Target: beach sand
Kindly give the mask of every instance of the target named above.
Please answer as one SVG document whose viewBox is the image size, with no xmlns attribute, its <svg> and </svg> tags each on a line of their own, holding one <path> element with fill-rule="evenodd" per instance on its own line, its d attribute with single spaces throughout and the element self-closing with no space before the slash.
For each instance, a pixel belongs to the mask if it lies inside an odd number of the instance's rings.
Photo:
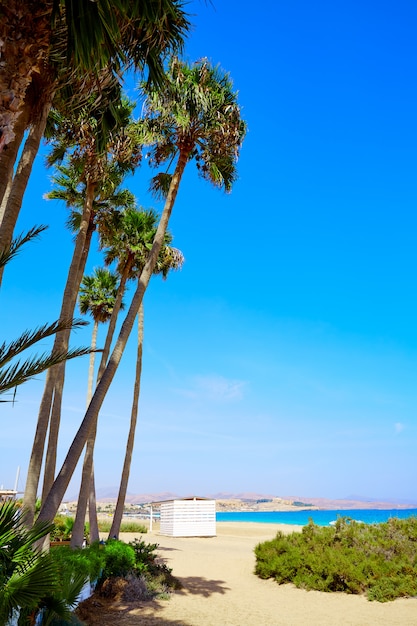
<svg viewBox="0 0 417 626">
<path fill-rule="evenodd" d="M 271 580 L 262 580 L 253 574 L 255 563 L 253 549 L 259 543 L 273 538 L 278 530 L 288 533 L 301 528 L 287 525 L 250 523 L 218 522 L 217 527 L 217 536 L 212 538 L 176 538 L 159 535 L 157 528 L 142 537 L 146 542 L 159 544 L 158 553 L 181 581 L 183 589 L 173 593 L 169 600 L 145 602 L 135 606 L 121 605 L 114 607 L 114 617 L 102 624 L 157 626 L 365 626 L 417 626 L 417 598 L 401 599 L 388 603 L 369 602 L 365 597 L 336 593 L 332 594 L 298 589 L 291 585 L 279 585 Z M 132 534 L 122 534 L 120 538 L 125 541 L 132 541 Z"/>
</svg>

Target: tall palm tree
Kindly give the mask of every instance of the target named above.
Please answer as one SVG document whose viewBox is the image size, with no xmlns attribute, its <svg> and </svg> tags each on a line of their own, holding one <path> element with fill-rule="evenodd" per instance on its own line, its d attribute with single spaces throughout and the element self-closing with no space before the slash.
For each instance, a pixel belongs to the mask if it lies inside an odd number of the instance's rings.
<svg viewBox="0 0 417 626">
<path fill-rule="evenodd" d="M 133 207 L 123 211 L 116 211 L 106 220 L 101 220 L 99 226 L 100 244 L 105 253 L 105 260 L 106 266 L 116 262 L 116 268 L 120 276 L 120 282 L 118 294 L 110 322 L 102 355 L 98 376 L 99 381 L 107 363 L 113 337 L 121 300 L 125 291 L 127 281 L 138 276 L 144 265 L 147 257 L 152 247 L 153 240 L 156 230 L 158 215 L 154 209 L 140 210 Z M 171 238 L 168 234 L 165 241 L 166 245 L 170 242 Z"/>
<path fill-rule="evenodd" d="M 120 192 L 118 188 L 130 166 L 125 160 L 131 157 L 131 151 L 126 157 L 126 147 L 122 145 L 122 160 L 119 164 L 117 149 L 114 155 L 95 155 L 96 138 L 94 118 L 90 120 L 90 126 L 86 123 L 84 116 L 76 117 L 71 125 L 70 120 L 62 120 L 56 131 L 57 139 L 54 145 L 53 156 L 62 156 L 71 144 L 75 144 L 75 150 L 69 155 L 69 165 L 58 170 L 57 183 L 60 187 L 50 197 L 64 200 L 69 206 L 82 207 L 74 250 L 61 305 L 60 319 L 72 316 L 90 245 L 91 237 L 95 227 L 96 212 L 107 211 L 113 200 L 120 204 L 126 201 L 128 207 L 132 201 L 132 195 L 124 191 Z M 46 436 L 49 424 L 49 442 L 45 468 L 43 497 L 47 492 L 54 479 L 57 441 L 60 417 L 65 368 L 58 367 L 48 371 L 38 416 L 37 426 L 30 459 L 24 499 L 28 522 L 33 519 Z M 65 349 L 69 341 L 69 333 L 61 333 L 55 337 L 53 352 Z M 124 124 L 129 124 L 130 105 L 125 104 Z M 117 148 L 118 142 L 117 135 L 108 138 L 108 145 Z M 64 139 L 69 136 L 69 141 L 66 145 Z M 136 165 L 136 157 L 131 161 Z M 123 137 L 130 137 L 127 132 Z"/>
<path fill-rule="evenodd" d="M 138 342 L 134 388 L 130 424 L 123 467 L 115 510 L 112 523 L 109 534 L 109 538 L 118 537 L 122 520 L 130 472 L 131 462 L 133 453 L 138 412 L 142 366 L 143 340 L 144 316 L 144 306 L 142 301 L 139 309 L 138 316 Z M 184 260 L 182 253 L 178 250 L 169 246 L 164 246 L 161 251 L 158 263 L 154 273 L 162 274 L 162 278 L 166 279 L 170 270 L 177 270 L 182 267 Z"/>
<path fill-rule="evenodd" d="M 117 186 L 123 179 L 126 174 L 132 172 L 140 161 L 142 148 L 136 144 L 135 124 L 131 123 L 130 116 L 133 104 L 124 99 L 121 104 L 122 110 L 119 114 L 119 118 L 123 123 L 117 134 L 110 133 L 108 139 L 108 154 L 100 154 L 99 147 L 102 135 L 106 132 L 105 128 L 97 135 L 94 116 L 91 122 L 91 129 L 86 124 L 83 116 L 78 120 L 79 126 L 74 135 L 74 126 L 69 119 L 61 123 L 50 159 L 60 158 L 61 154 L 68 149 L 68 134 L 79 142 L 69 159 L 78 172 L 84 185 L 82 213 L 73 224 L 81 233 L 83 220 L 89 214 L 89 225 L 85 242 L 83 255 L 79 263 L 75 282 L 68 284 L 72 294 L 69 298 L 70 306 L 75 306 L 74 296 L 78 291 L 89 249 L 89 242 L 97 221 L 101 220 L 106 221 L 113 210 L 132 207 L 135 202 L 133 194 L 125 189 L 120 190 Z M 50 412 L 49 425 L 49 438 L 46 456 L 42 499 L 46 496 L 55 476 L 56 456 L 65 372 L 65 366 L 59 366 L 54 373 L 54 378 L 47 379 L 39 413 L 41 423 L 46 423 L 48 407 Z M 60 341 L 67 345 L 70 336 L 62 334 L 55 342 L 57 349 Z M 74 189 L 70 187 L 69 194 L 71 199 Z M 60 198 L 59 194 L 49 194 L 55 198 Z M 53 389 L 53 398 L 49 395 Z M 64 292 L 63 305 L 66 297 Z"/>
<path fill-rule="evenodd" d="M 115 212 L 99 225 L 102 245 L 106 250 L 105 260 L 108 265 L 116 261 L 120 282 L 117 295 L 112 312 L 97 377 L 98 383 L 106 366 L 116 323 L 127 281 L 137 276 L 143 267 L 147 256 L 151 248 L 156 229 L 157 213 L 152 209 L 146 211 L 130 208 L 124 211 Z M 97 418 L 89 432 L 83 465 L 81 485 L 77 505 L 77 511 L 72 538 L 73 547 L 82 545 L 84 523 L 87 507 L 87 500 L 92 491 L 94 449 L 97 430 Z M 98 527 L 91 507 L 90 510 L 90 541 L 98 540 Z M 167 244 L 171 241 L 171 237 L 167 234 L 165 238 Z"/>
<path fill-rule="evenodd" d="M 92 332 L 90 364 L 89 369 L 87 396 L 87 407 L 91 399 L 93 391 L 93 383 L 95 356 L 98 328 L 99 324 L 108 322 L 112 314 L 118 291 L 119 278 L 117 274 L 112 272 L 106 268 L 96 268 L 91 276 L 84 276 L 83 280 L 80 287 L 79 304 L 80 312 L 84 315 L 91 314 L 94 323 Z M 125 305 L 121 302 L 121 309 Z"/>
<path fill-rule="evenodd" d="M 80 286 L 79 305 L 82 314 L 90 313 L 94 321 L 91 344 L 92 349 L 96 349 L 98 327 L 100 323 L 105 323 L 110 320 L 117 296 L 119 277 L 106 268 L 97 268 L 92 276 L 85 276 Z M 98 531 L 96 509 L 96 503 L 94 483 L 94 473 L 92 469 L 91 482 L 89 492 L 90 530 L 90 534 L 98 539 Z M 77 506 L 77 513 L 72 531 L 71 544 L 73 548 L 82 545 L 84 536 L 85 511 L 79 511 Z M 95 353 L 92 352 L 90 359 L 87 396 L 87 408 L 93 392 L 93 385 Z M 122 301 L 120 308 L 125 308 Z"/>
<path fill-rule="evenodd" d="M 202 61 L 190 67 L 174 58 L 167 74 L 166 86 L 159 91 L 143 84 L 143 89 L 147 97 L 148 115 L 143 124 L 149 135 L 149 142 L 152 146 L 151 154 L 153 162 L 157 165 L 177 158 L 173 175 L 166 172 L 155 179 L 155 189 L 167 191 L 164 207 L 151 250 L 139 279 L 137 288 L 112 353 L 81 424 L 68 451 L 62 467 L 40 511 L 40 518 L 48 520 L 55 515 L 78 461 L 92 425 L 96 419 L 119 364 L 146 289 L 158 259 L 184 170 L 188 161 L 195 159 L 201 175 L 217 186 L 229 192 L 236 177 L 236 162 L 246 129 L 245 123 L 241 119 L 237 98 L 228 75 Z"/>
</svg>

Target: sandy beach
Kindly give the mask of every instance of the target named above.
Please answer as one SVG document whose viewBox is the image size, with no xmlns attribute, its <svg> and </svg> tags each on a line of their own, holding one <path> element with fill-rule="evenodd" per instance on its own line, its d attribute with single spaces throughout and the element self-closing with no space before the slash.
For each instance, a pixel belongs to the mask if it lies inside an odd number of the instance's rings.
<svg viewBox="0 0 417 626">
<path fill-rule="evenodd" d="M 297 589 L 291 585 L 280 586 L 271 580 L 261 580 L 253 574 L 255 559 L 253 550 L 257 543 L 273 538 L 278 530 L 288 533 L 301 528 L 287 525 L 271 525 L 267 524 L 220 522 L 217 526 L 217 536 L 212 538 L 176 538 L 159 535 L 157 528 L 143 537 L 149 542 L 159 543 L 158 553 L 173 570 L 173 574 L 180 579 L 183 589 L 172 594 L 169 600 L 139 603 L 136 607 L 122 605 L 115 607 L 113 623 L 124 625 L 164 626 L 305 626 L 417 626 L 417 599 L 401 599 L 388 603 L 370 602 L 363 597 L 338 593 L 332 594 Z M 132 541 L 132 534 L 119 537 L 126 541 Z"/>
</svg>

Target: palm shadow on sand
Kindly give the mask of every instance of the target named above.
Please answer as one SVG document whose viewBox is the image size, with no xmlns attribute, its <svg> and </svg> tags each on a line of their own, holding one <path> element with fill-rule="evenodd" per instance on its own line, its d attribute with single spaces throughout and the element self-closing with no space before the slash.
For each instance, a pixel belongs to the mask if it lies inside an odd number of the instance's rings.
<svg viewBox="0 0 417 626">
<path fill-rule="evenodd" d="M 158 545 L 157 552 L 166 552 L 177 551 L 181 550 L 179 548 L 167 547 L 162 547 Z"/>
<path fill-rule="evenodd" d="M 224 594 L 231 589 L 225 586 L 225 581 L 219 580 L 212 580 L 201 577 L 193 576 L 188 577 L 177 577 L 182 586 L 182 589 L 175 591 L 176 594 L 184 595 L 188 594 L 195 595 L 199 595 L 205 597 L 209 597 L 214 594 Z"/>
</svg>

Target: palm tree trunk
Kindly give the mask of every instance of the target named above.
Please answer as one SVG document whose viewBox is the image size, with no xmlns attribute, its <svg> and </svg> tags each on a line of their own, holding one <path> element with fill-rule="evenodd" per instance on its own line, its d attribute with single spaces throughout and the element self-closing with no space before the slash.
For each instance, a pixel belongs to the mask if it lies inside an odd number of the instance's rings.
<svg viewBox="0 0 417 626">
<path fill-rule="evenodd" d="M 94 471 L 94 465 L 93 463 L 92 474 L 90 480 L 89 510 L 89 524 L 90 542 L 93 543 L 99 541 L 99 532 L 97 515 L 96 498 L 95 482 Z"/>
<path fill-rule="evenodd" d="M 86 471 L 90 472 L 86 481 L 85 468 L 83 466 L 82 480 L 78 499 L 75 519 L 71 537 L 71 548 L 79 547 L 83 546 L 85 522 L 87 503 L 91 495 L 91 481 L 94 484 L 92 462 L 90 467 Z M 94 370 L 95 352 L 91 352 L 90 358 L 87 397 L 87 409 L 92 397 Z M 97 341 L 98 321 L 94 321 L 91 343 L 91 349 L 95 350 Z M 84 466 L 86 462 L 86 458 L 89 453 L 89 442 L 87 442 L 87 450 L 84 462 Z M 91 537 L 90 533 L 90 541 L 92 542 Z M 90 525 L 91 528 L 91 520 Z"/>
<path fill-rule="evenodd" d="M 90 544 L 99 540 L 99 533 L 97 515 L 95 484 L 94 471 L 94 464 L 93 464 L 90 482 L 90 488 L 88 508 L 89 514 L 89 524 L 90 528 L 89 532 L 90 536 Z M 90 362 L 88 388 L 88 398 L 87 407 L 92 398 L 93 390 L 94 366 L 95 358 Z M 94 350 L 96 347 L 96 340 L 98 328 L 98 322 L 96 322 L 94 326 L 95 330 L 92 341 L 92 348 L 94 343 Z M 96 353 L 92 353 L 92 357 L 94 357 Z"/>
<path fill-rule="evenodd" d="M 2 59 L 0 71 L 0 152 L 14 140 L 14 129 L 23 108 L 27 90 L 35 74 L 45 74 L 45 60 L 48 56 L 52 31 L 50 26 L 53 3 L 49 0 L 29 0 L 22 6 L 21 0 L 9 0 L 2 3 L 0 26 L 0 52 Z M 40 97 L 44 96 L 43 92 Z"/>
<path fill-rule="evenodd" d="M 179 186 L 189 155 L 190 150 L 183 150 L 180 154 L 171 182 L 164 208 L 155 236 L 151 251 L 138 281 L 138 286 L 134 295 L 111 356 L 96 389 L 86 413 L 69 449 L 61 469 L 55 480 L 47 497 L 43 503 L 39 516 L 39 520 L 52 520 L 55 516 L 78 462 L 92 427 L 97 417 L 111 383 L 117 370 L 145 292 L 150 280 L 158 258 L 178 191 Z"/>
<path fill-rule="evenodd" d="M 81 547 L 83 542 L 84 534 L 84 530 L 87 508 L 87 504 L 89 500 L 91 480 L 93 468 L 93 458 L 97 427 L 97 419 L 95 424 L 89 434 L 83 464 L 81 484 L 78 498 L 76 515 L 72 532 L 71 543 L 71 547 Z"/>
<path fill-rule="evenodd" d="M 46 435 L 48 428 L 50 407 L 52 403 L 53 397 L 56 366 L 51 368 L 47 372 L 45 386 L 41 402 L 29 464 L 23 501 L 23 508 L 25 512 L 25 522 L 28 527 L 32 526 L 34 521 L 36 501 L 44 451 Z"/>
<path fill-rule="evenodd" d="M 78 547 L 82 545 L 84 530 L 84 525 L 87 508 L 87 504 L 91 498 L 93 471 L 93 463 L 95 442 L 97 431 L 97 427 L 98 415 L 92 427 L 90 434 L 87 441 L 87 446 L 83 464 L 82 477 L 80 489 L 77 504 L 77 509 L 71 542 L 72 547 Z M 122 275 L 107 332 L 105 344 L 102 355 L 97 378 L 98 383 L 105 369 L 113 335 L 124 292 L 128 274 L 130 268 L 127 267 Z M 95 518 L 92 510 L 88 517 Z M 93 526 L 98 525 L 93 518 Z M 91 518 L 90 520 L 90 530 L 91 528 Z M 90 535 L 90 541 L 92 541 L 91 534 Z"/>
<path fill-rule="evenodd" d="M 29 525 L 33 524 L 37 494 L 46 438 L 54 394 L 55 384 L 57 375 L 60 371 L 58 365 L 50 369 L 47 374 L 44 391 L 39 411 L 35 436 L 32 448 L 23 503 L 26 511 L 26 518 Z M 94 226 L 92 219 L 92 200 L 94 193 L 89 192 L 89 202 L 85 204 L 83 216 L 79 232 L 77 238 L 64 292 L 60 315 L 60 320 L 72 318 L 84 269 L 82 265 L 86 260 Z M 57 333 L 52 351 L 58 352 L 69 344 L 70 330 Z"/>
<path fill-rule="evenodd" d="M 52 97 L 45 102 L 42 108 L 39 118 L 35 123 L 31 125 L 19 163 L 16 173 L 14 177 L 3 213 L 0 229 L 0 250 L 9 247 L 12 240 L 15 227 L 29 179 L 34 161 L 39 149 L 40 143 L 44 133 L 48 116 L 52 102 Z M 3 273 L 3 268 L 0 268 L 0 285 L 1 285 Z"/>
<path fill-rule="evenodd" d="M 10 192 L 13 179 L 14 168 L 18 152 L 24 136 L 29 120 L 29 107 L 25 106 L 24 109 L 18 118 L 14 128 L 15 139 L 7 146 L 7 150 L 3 150 L 0 154 L 0 230 L 8 196 Z"/>
<path fill-rule="evenodd" d="M 123 514 L 130 472 L 131 462 L 133 452 L 138 411 L 142 365 L 143 340 L 144 312 L 143 301 L 139 308 L 138 319 L 138 344 L 134 390 L 131 414 L 131 419 L 122 474 L 117 501 L 111 528 L 109 534 L 109 538 L 118 537 L 120 532 L 120 528 Z"/>
<path fill-rule="evenodd" d="M 45 461 L 44 481 L 42 492 L 42 501 L 45 498 L 55 478 L 57 449 L 58 445 L 58 439 L 61 417 L 62 399 L 65 376 L 66 363 L 62 362 L 57 367 L 57 371 L 55 380 L 53 401 L 50 416 L 48 446 Z M 85 240 L 78 266 L 77 272 L 74 278 L 73 290 L 69 297 L 72 308 L 69 314 L 73 317 L 79 290 L 86 264 L 91 243 L 92 234 L 95 228 L 92 213 L 92 208 L 95 191 L 95 186 L 87 185 L 85 204 L 89 218 Z M 63 335 L 62 340 L 61 349 L 68 349 L 70 334 L 70 330 Z"/>
<path fill-rule="evenodd" d="M 97 344 L 97 340 L 98 328 L 99 324 L 97 320 L 94 321 L 91 343 L 91 349 L 92 351 L 90 355 L 89 370 L 88 376 L 87 399 L 87 408 L 91 400 L 93 393 L 94 368 L 95 364 L 95 352 Z"/>
<path fill-rule="evenodd" d="M 97 379 L 97 383 L 98 383 L 105 369 L 110 351 L 111 345 L 113 338 L 117 320 L 121 307 L 124 293 L 125 293 L 126 284 L 131 268 L 131 261 L 125 267 L 120 279 L 119 285 L 108 328 L 106 335 L 105 343 L 101 357 Z"/>
</svg>

